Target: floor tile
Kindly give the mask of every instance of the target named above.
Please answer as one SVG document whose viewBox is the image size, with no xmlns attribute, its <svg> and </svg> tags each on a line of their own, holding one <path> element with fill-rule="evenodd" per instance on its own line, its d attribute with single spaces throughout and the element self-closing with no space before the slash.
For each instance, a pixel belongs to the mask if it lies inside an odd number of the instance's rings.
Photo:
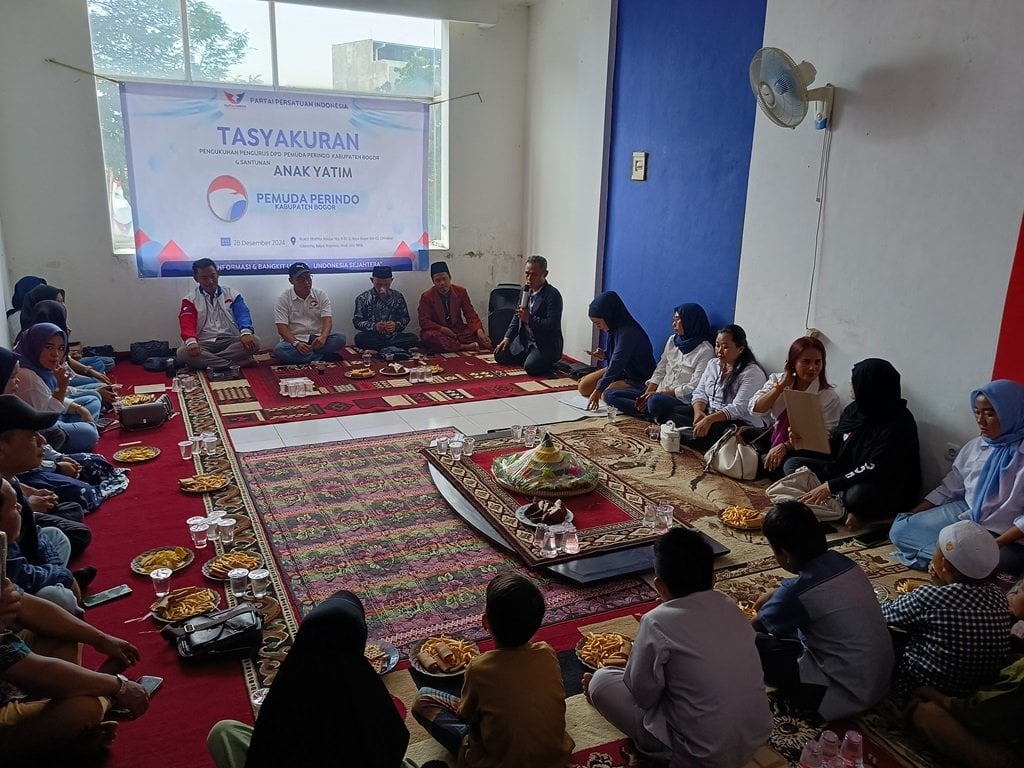
<svg viewBox="0 0 1024 768">
<path fill-rule="evenodd" d="M 450 406 L 463 415 L 473 417 L 479 414 L 500 412 L 508 410 L 509 405 L 501 399 L 494 399 L 492 400 L 472 401 L 453 403 Z"/>
<path fill-rule="evenodd" d="M 279 436 L 271 440 L 267 440 L 250 442 L 235 445 L 234 448 L 237 453 L 252 452 L 262 450 L 282 448 L 284 444 Z"/>
<path fill-rule="evenodd" d="M 325 419 L 313 419 L 295 422 L 282 423 L 275 426 L 278 435 L 283 439 L 304 435 L 313 435 L 334 432 L 340 429 L 344 429 L 337 418 L 327 418 Z"/>
<path fill-rule="evenodd" d="M 251 442 L 260 442 L 279 438 L 279 434 L 273 425 L 260 425 L 262 426 L 245 427 L 229 429 L 228 434 L 232 442 L 236 447 L 241 444 Z"/>
<path fill-rule="evenodd" d="M 331 432 L 323 432 L 303 435 L 298 433 L 281 439 L 285 446 L 291 447 L 348 440 L 353 438 L 349 431 L 343 428 L 335 426 L 335 429 Z"/>
<path fill-rule="evenodd" d="M 389 425 L 399 425 L 404 427 L 406 424 L 397 411 L 384 412 L 350 415 L 337 418 L 340 425 L 351 432 L 355 429 L 359 429 Z M 386 434 L 394 434 L 392 431 Z"/>
<path fill-rule="evenodd" d="M 348 429 L 352 439 L 355 439 L 385 435 L 396 434 L 410 431 L 409 425 L 404 422 L 399 423 L 382 423 L 355 428 Z"/>
</svg>

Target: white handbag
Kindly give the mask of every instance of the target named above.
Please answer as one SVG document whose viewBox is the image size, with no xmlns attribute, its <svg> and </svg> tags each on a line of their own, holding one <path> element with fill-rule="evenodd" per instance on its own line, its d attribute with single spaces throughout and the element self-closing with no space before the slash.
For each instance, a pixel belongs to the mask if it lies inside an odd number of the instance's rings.
<svg viewBox="0 0 1024 768">
<path fill-rule="evenodd" d="M 758 454 L 754 448 L 740 440 L 738 426 L 734 425 L 727 429 L 714 445 L 704 454 L 705 464 L 705 471 L 714 471 L 720 474 L 739 480 L 752 480 L 756 477 L 758 469 Z"/>
<path fill-rule="evenodd" d="M 791 500 L 796 500 L 804 494 L 820 485 L 821 481 L 810 469 L 804 466 L 774 483 L 766 489 L 767 498 L 774 503 Z M 831 496 L 825 502 L 818 504 L 807 504 L 820 522 L 827 522 L 841 519 L 847 514 L 841 499 L 837 496 Z"/>
</svg>

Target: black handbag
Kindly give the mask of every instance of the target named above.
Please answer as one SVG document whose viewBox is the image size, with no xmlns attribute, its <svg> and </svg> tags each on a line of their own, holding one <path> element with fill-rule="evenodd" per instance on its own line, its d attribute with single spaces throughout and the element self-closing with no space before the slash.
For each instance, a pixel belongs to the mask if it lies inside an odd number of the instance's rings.
<svg viewBox="0 0 1024 768">
<path fill-rule="evenodd" d="M 119 414 L 119 419 L 122 429 L 127 431 L 158 427 L 168 420 L 174 412 L 169 398 L 165 393 L 153 402 L 131 406 L 122 407 Z"/>
<path fill-rule="evenodd" d="M 130 362 L 141 365 L 149 358 L 156 357 L 166 358 L 173 357 L 169 343 L 165 341 L 151 340 L 130 343 Z"/>
<path fill-rule="evenodd" d="M 225 659 L 239 659 L 250 658 L 258 652 L 262 644 L 263 634 L 263 620 L 256 607 L 249 603 L 241 603 L 236 607 L 195 617 L 179 625 L 170 625 L 161 630 L 164 637 L 174 642 L 180 659 L 191 662 L 201 662 Z"/>
</svg>

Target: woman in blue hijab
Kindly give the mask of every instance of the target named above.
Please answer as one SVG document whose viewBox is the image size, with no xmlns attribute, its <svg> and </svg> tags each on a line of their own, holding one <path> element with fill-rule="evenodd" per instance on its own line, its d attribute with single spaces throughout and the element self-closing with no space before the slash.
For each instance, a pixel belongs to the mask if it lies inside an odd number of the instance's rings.
<svg viewBox="0 0 1024 768">
<path fill-rule="evenodd" d="M 70 399 L 67 395 L 70 372 L 64 362 L 68 337 L 60 327 L 49 323 L 41 323 L 29 327 L 22 335 L 14 349 L 21 366 L 19 381 L 18 396 L 40 411 L 61 413 L 57 426 L 67 438 L 60 449 L 67 453 L 74 453 L 93 450 L 99 437 L 93 418 L 92 408 L 99 409 L 100 405 L 98 395 L 88 395 L 95 400 L 87 405 Z"/>
<path fill-rule="evenodd" d="M 989 530 L 1000 546 L 1000 569 L 1017 575 L 1024 571 L 1024 430 L 1024 386 L 1014 381 L 1004 379 L 994 381 L 972 392 L 971 401 L 980 434 L 961 449 L 950 471 L 939 486 L 911 511 L 898 516 L 891 527 L 890 538 L 898 548 L 897 559 L 911 567 L 926 570 L 931 559 L 939 531 L 947 525 L 962 519 L 971 520 Z"/>
<path fill-rule="evenodd" d="M 583 377 L 578 384 L 578 394 L 588 398 L 588 410 L 597 410 L 605 391 L 622 388 L 639 389 L 655 369 L 652 346 L 648 335 L 632 316 L 615 291 L 600 293 L 590 304 L 588 314 L 595 328 L 605 336 L 606 344 L 605 349 L 598 348 L 592 355 L 599 361 L 607 361 L 605 367 Z"/>
<path fill-rule="evenodd" d="M 668 337 L 658 364 L 642 388 L 610 390 L 605 396 L 606 403 L 626 414 L 661 422 L 667 419 L 672 409 L 681 404 L 689 406 L 693 393 L 707 364 L 714 356 L 713 341 L 715 337 L 705 311 L 701 305 L 694 303 L 684 303 L 674 308 L 672 322 L 673 334 Z"/>
</svg>

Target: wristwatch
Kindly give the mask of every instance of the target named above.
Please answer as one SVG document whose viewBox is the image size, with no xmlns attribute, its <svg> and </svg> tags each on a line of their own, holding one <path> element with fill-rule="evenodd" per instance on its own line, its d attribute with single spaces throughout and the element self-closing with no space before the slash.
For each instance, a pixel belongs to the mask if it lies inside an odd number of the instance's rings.
<svg viewBox="0 0 1024 768">
<path fill-rule="evenodd" d="M 120 686 L 117 693 L 115 694 L 114 698 L 117 699 L 124 695 L 128 687 L 130 681 L 125 675 L 121 674 L 117 674 L 114 676 L 120 681 Z"/>
</svg>

